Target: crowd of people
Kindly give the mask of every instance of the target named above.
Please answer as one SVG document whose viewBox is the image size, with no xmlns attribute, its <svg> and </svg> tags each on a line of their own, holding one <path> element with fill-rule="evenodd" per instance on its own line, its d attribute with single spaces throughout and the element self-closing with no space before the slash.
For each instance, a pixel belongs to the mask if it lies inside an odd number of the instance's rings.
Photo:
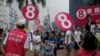
<svg viewBox="0 0 100 56">
<path fill-rule="evenodd" d="M 57 50 L 61 49 L 65 49 L 66 51 L 66 52 L 65 56 L 70 56 L 71 52 L 73 52 L 75 56 L 100 56 L 100 53 L 99 48 L 100 50 L 99 46 L 100 48 L 99 42 L 100 44 L 99 38 L 100 40 L 100 35 L 98 31 L 97 34 L 94 34 L 93 30 L 92 32 L 91 30 L 91 26 L 89 24 L 85 25 L 85 31 L 83 32 L 82 33 L 80 29 L 77 25 L 75 28 L 75 29 L 74 33 L 72 30 L 69 30 L 65 32 L 60 32 L 58 33 L 54 31 L 46 32 L 45 33 L 46 36 L 44 37 L 41 36 L 41 33 L 43 32 L 36 30 L 29 32 L 27 32 L 24 30 L 26 22 L 26 20 L 25 19 L 22 19 L 18 20 L 18 21 L 16 25 L 16 28 L 11 30 L 6 33 L 6 36 L 4 36 L 3 32 L 3 28 L 0 28 L 0 54 L 6 56 L 25 56 L 25 53 L 28 49 L 29 51 L 30 45 L 31 42 L 32 46 L 33 56 L 39 56 L 41 55 L 39 55 L 42 48 L 42 50 L 44 50 L 43 54 L 41 56 L 46 56 L 46 53 L 44 53 L 48 50 L 46 49 L 51 50 L 46 47 L 50 46 L 48 47 L 53 47 L 53 56 L 57 56 Z M 2 50 L 3 48 L 4 50 L 4 51 Z M 47 45 L 48 44 L 50 45 Z"/>
</svg>

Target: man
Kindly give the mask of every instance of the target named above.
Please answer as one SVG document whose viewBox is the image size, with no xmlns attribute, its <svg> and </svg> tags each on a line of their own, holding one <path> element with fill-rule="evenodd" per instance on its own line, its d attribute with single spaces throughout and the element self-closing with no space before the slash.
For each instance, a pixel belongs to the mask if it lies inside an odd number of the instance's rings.
<svg viewBox="0 0 100 56">
<path fill-rule="evenodd" d="M 25 52 L 27 48 L 28 49 L 29 46 L 28 43 L 29 45 L 27 35 L 25 31 L 24 30 L 26 22 L 26 20 L 25 19 L 22 19 L 18 20 L 18 21 L 16 25 L 16 29 L 14 29 L 8 32 L 3 44 L 4 44 L 4 49 L 5 51 L 4 56 L 25 56 Z"/>
<path fill-rule="evenodd" d="M 68 30 L 66 33 L 65 38 L 65 42 L 66 52 L 67 50 L 66 56 L 70 56 L 70 53 L 73 52 L 74 52 L 74 39 L 72 38 L 72 34 L 71 30 Z"/>
<path fill-rule="evenodd" d="M 51 43 L 54 48 L 54 56 L 57 56 L 57 39 L 55 31 L 51 31 L 53 32 L 50 32 L 50 35 L 48 39 L 48 43 Z"/>
<path fill-rule="evenodd" d="M 90 30 L 94 35 L 94 30 L 96 23 L 94 22 L 93 21 L 91 16 L 87 16 L 87 20 L 88 20 L 86 25 L 90 26 Z"/>
</svg>

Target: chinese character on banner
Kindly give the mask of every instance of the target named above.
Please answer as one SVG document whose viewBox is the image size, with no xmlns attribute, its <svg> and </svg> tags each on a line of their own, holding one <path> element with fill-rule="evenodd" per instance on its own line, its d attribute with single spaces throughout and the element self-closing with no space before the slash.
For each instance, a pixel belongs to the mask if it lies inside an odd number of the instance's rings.
<svg viewBox="0 0 100 56">
<path fill-rule="evenodd" d="M 90 17 L 95 17 L 93 18 L 91 19 L 93 20 L 95 18 L 95 20 L 97 20 L 100 15 L 100 5 L 95 5 L 91 6 L 87 6 L 78 8 L 76 12 L 77 21 L 77 25 L 80 26 L 82 26 L 86 24 L 88 20 L 87 21 L 87 16 L 90 15 L 92 16 Z M 97 14 L 95 15 L 91 15 L 92 14 Z M 96 17 L 97 15 L 98 17 Z"/>
<path fill-rule="evenodd" d="M 40 24 L 40 20 L 39 19 L 35 19 L 34 22 L 35 24 L 39 25 Z"/>
<path fill-rule="evenodd" d="M 37 18 L 39 14 L 39 11 L 37 6 L 35 5 L 29 4 L 25 6 L 22 8 L 22 13 L 25 19 L 29 20 L 33 20 Z"/>
<path fill-rule="evenodd" d="M 97 23 L 95 24 L 100 24 L 100 13 L 96 13 L 94 14 L 90 14 L 90 15 L 92 18 L 93 22 Z"/>
<path fill-rule="evenodd" d="M 42 31 L 43 30 L 43 26 L 42 25 L 38 25 L 37 28 L 37 30 Z"/>
<path fill-rule="evenodd" d="M 74 22 L 71 15 L 70 15 L 65 12 L 61 12 L 59 13 L 55 16 L 55 20 L 54 20 L 56 25 L 61 31 L 65 31 L 70 30 L 73 28 Z"/>
</svg>

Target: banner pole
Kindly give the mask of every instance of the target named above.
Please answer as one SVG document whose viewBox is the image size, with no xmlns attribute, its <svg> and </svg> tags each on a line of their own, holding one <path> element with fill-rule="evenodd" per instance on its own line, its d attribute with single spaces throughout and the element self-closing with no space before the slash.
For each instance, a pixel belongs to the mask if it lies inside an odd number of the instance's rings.
<svg viewBox="0 0 100 56">
<path fill-rule="evenodd" d="M 76 43 L 78 44 L 79 48 L 81 48 L 81 47 L 77 41 L 76 42 L 76 38 L 73 33 L 71 33 L 73 37 L 74 38 Z"/>
</svg>

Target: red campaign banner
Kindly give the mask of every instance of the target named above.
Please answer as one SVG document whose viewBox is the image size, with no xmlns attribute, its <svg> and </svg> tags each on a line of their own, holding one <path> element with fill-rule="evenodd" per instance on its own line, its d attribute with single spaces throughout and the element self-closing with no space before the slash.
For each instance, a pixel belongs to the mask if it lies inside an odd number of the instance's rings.
<svg viewBox="0 0 100 56">
<path fill-rule="evenodd" d="M 23 15 L 25 19 L 29 20 L 33 20 L 37 18 L 39 14 L 39 11 L 37 6 L 35 5 L 29 4 L 25 6 L 24 6 L 21 11 L 22 11 L 22 15 Z"/>
<path fill-rule="evenodd" d="M 96 13 L 94 14 L 90 14 L 90 15 L 92 18 L 93 22 L 97 23 L 95 24 L 100 24 L 100 13 Z"/>
<path fill-rule="evenodd" d="M 85 19 L 79 20 L 81 19 L 77 19 L 76 22 L 76 23 L 78 26 L 82 26 L 86 24 L 87 22 L 87 20 Z"/>
<path fill-rule="evenodd" d="M 86 24 L 87 22 L 87 16 L 89 15 L 93 16 L 90 14 L 96 14 L 96 15 L 92 17 L 95 18 L 96 21 L 97 17 L 96 16 L 100 16 L 100 14 L 97 13 L 100 13 L 100 5 L 94 5 L 92 6 L 86 6 L 78 8 L 76 12 L 77 21 L 77 25 L 82 26 Z M 98 14 L 99 15 L 97 15 L 97 14 Z"/>
<path fill-rule="evenodd" d="M 72 29 L 74 25 L 74 21 L 72 17 L 72 16 L 65 12 L 61 12 L 59 13 L 55 16 L 55 20 L 54 21 L 56 25 L 61 31 L 65 31 L 70 30 Z"/>
</svg>

